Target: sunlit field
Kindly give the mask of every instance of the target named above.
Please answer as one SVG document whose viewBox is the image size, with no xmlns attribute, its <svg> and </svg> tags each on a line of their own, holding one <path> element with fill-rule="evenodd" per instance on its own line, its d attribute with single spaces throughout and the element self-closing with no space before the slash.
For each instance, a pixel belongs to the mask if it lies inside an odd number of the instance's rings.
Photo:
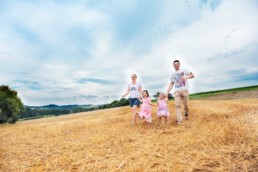
<svg viewBox="0 0 258 172">
<path fill-rule="evenodd" d="M 129 107 L 123 107 L 56 117 L 24 121 L 21 121 L 13 125 L 4 125 L 0 126 L 0 171 L 96 171 L 206 171 L 258 171 L 258 98 L 251 99 L 221 100 L 190 100 L 190 118 L 178 127 L 176 124 L 176 118 L 173 101 L 169 101 L 170 112 L 171 114 L 168 125 L 163 123 L 159 124 L 156 115 L 157 105 L 152 108 L 153 124 L 151 128 L 147 125 L 138 121 L 135 126 L 131 126 L 131 113 Z"/>
</svg>

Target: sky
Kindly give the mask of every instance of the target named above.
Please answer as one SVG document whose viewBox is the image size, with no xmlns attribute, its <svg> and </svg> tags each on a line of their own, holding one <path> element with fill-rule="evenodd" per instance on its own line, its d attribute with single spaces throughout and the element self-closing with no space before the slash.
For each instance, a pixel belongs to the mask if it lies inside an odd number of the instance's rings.
<svg viewBox="0 0 258 172">
<path fill-rule="evenodd" d="M 258 17 L 257 13 L 258 7 L 258 0 L 122 0 L 76 0 L 72 1 L 64 0 L 0 0 L 0 85 L 7 85 L 18 92 L 20 98 L 25 105 L 40 105 L 55 104 L 59 105 L 74 104 L 98 104 L 109 103 L 115 100 L 119 100 L 126 91 L 131 80 L 130 76 L 135 72 L 138 76 L 138 82 L 153 95 L 157 92 L 165 92 L 168 87 L 171 74 L 174 70 L 172 64 L 177 58 L 181 63 L 181 68 L 190 70 L 196 77 L 189 81 L 191 93 L 247 86 L 258 84 Z"/>
</svg>

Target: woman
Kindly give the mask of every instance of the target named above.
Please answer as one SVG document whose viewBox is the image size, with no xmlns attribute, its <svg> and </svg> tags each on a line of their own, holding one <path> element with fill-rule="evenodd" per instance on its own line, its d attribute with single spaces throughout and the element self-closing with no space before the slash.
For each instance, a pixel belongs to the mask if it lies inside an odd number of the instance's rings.
<svg viewBox="0 0 258 172">
<path fill-rule="evenodd" d="M 130 106 L 132 111 L 132 115 L 133 121 L 132 119 L 132 124 L 135 124 L 136 119 L 137 115 L 137 110 L 135 109 L 140 106 L 140 102 L 138 98 L 140 97 L 142 90 L 141 84 L 136 81 L 137 77 L 136 73 L 131 75 L 132 82 L 128 84 L 128 87 L 127 92 L 121 97 L 124 97 L 129 94 L 129 98 Z"/>
</svg>

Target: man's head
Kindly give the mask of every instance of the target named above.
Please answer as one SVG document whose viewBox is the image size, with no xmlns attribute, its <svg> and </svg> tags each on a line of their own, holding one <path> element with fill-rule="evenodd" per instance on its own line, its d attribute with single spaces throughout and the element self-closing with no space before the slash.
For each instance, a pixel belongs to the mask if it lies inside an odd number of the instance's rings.
<svg viewBox="0 0 258 172">
<path fill-rule="evenodd" d="M 179 60 L 174 60 L 173 65 L 173 67 L 176 69 L 174 70 L 179 70 L 180 68 L 180 64 Z"/>
</svg>

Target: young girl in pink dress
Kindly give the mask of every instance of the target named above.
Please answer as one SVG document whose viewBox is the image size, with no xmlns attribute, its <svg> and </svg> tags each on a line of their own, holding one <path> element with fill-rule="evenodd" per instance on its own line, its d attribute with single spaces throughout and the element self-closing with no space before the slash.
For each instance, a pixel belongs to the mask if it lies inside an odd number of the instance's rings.
<svg viewBox="0 0 258 172">
<path fill-rule="evenodd" d="M 140 111 L 138 114 L 139 114 L 140 119 L 145 119 L 147 123 L 150 123 L 148 124 L 152 123 L 151 112 L 151 99 L 147 90 L 144 90 L 142 93 L 142 98 L 139 98 L 139 99 L 142 103 Z"/>
<path fill-rule="evenodd" d="M 158 107 L 157 115 L 158 115 L 160 121 L 160 123 L 163 116 L 165 119 L 165 123 L 167 123 L 167 119 L 169 115 L 168 107 L 167 106 L 168 98 L 164 93 L 160 93 L 159 98 L 157 103 Z"/>
</svg>

